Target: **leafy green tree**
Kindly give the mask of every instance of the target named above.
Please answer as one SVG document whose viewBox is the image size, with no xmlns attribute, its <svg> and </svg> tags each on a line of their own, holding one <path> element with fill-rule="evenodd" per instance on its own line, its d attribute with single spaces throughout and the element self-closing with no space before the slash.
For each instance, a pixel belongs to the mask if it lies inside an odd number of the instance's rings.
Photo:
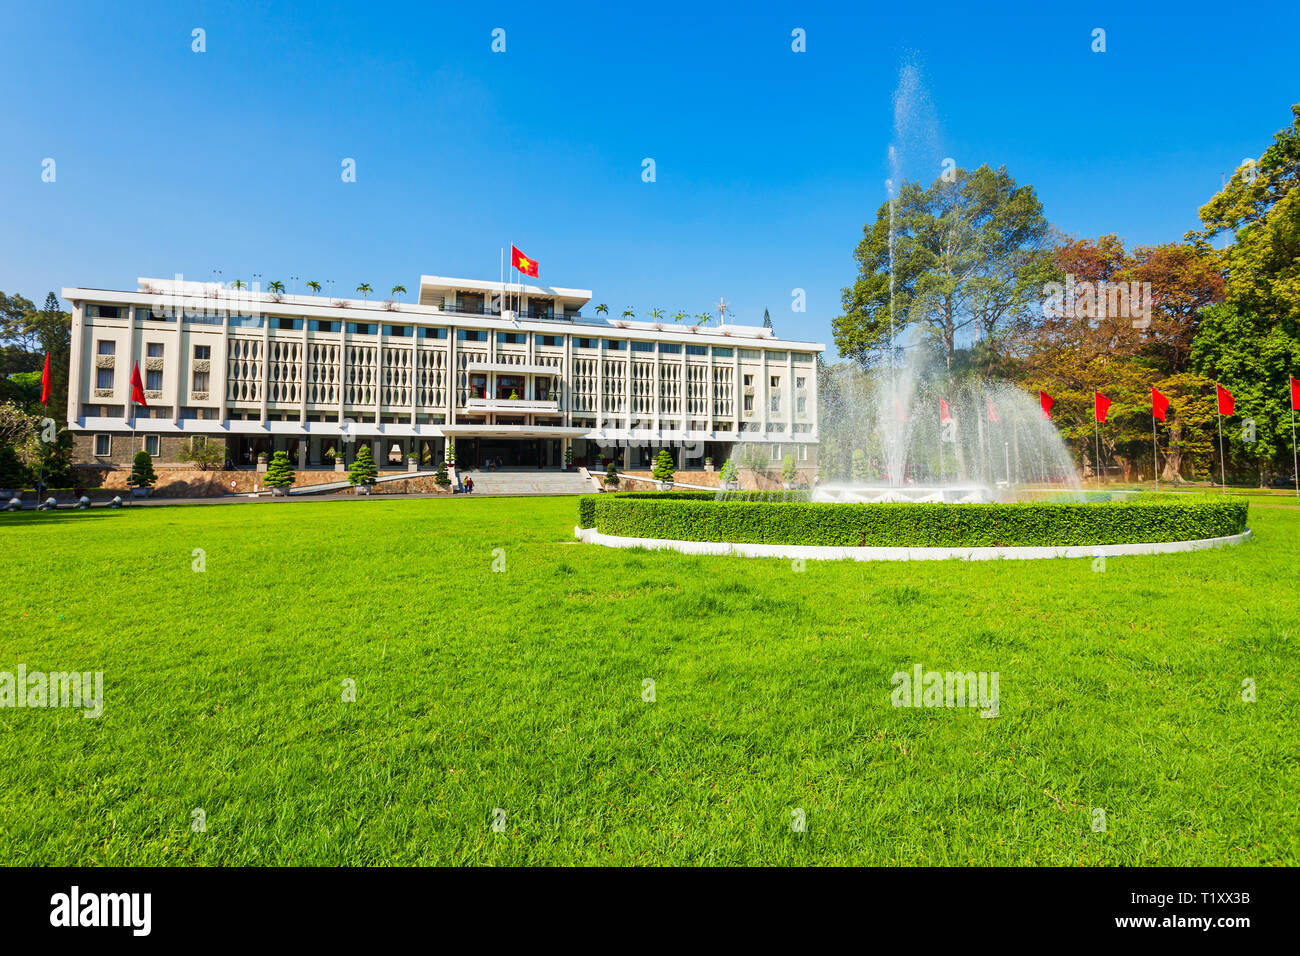
<svg viewBox="0 0 1300 956">
<path fill-rule="evenodd" d="M 728 458 L 724 463 L 720 471 L 720 477 L 721 481 L 731 484 L 739 480 L 738 468 L 733 459 Z"/>
<path fill-rule="evenodd" d="M 675 468 L 671 454 L 665 447 L 658 452 L 652 471 L 652 475 L 658 482 L 671 483 L 674 479 Z"/>
<path fill-rule="evenodd" d="M 281 295 L 284 293 L 285 287 L 282 281 L 276 280 L 268 284 L 268 291 L 275 295 Z"/>
<path fill-rule="evenodd" d="M 181 446 L 177 456 L 179 461 L 195 465 L 199 470 L 204 471 L 222 466 L 225 459 L 225 450 L 219 443 L 209 442 L 197 435 Z"/>
<path fill-rule="evenodd" d="M 356 287 L 356 291 L 361 293 L 363 295 L 363 299 L 367 298 L 372 290 L 372 288 L 369 283 L 361 283 Z"/>
<path fill-rule="evenodd" d="M 394 297 L 399 297 L 407 293 L 407 288 L 400 284 L 392 286 L 391 293 Z"/>
<path fill-rule="evenodd" d="M 152 463 L 152 458 L 148 451 L 142 449 L 134 456 L 132 468 L 127 483 L 132 487 L 151 487 L 157 480 Z"/>
<path fill-rule="evenodd" d="M 379 474 L 368 444 L 360 444 L 353 463 L 348 470 L 348 481 L 350 485 L 372 485 Z"/>
<path fill-rule="evenodd" d="M 603 317 L 607 315 L 609 311 L 608 304 L 602 303 L 595 306 L 595 312 Z"/>
<path fill-rule="evenodd" d="M 271 488 L 287 488 L 293 485 L 296 479 L 295 470 L 291 462 L 287 451 L 281 450 L 274 453 L 271 459 L 262 482 Z"/>
<path fill-rule="evenodd" d="M 852 477 L 855 482 L 866 482 L 870 480 L 871 476 L 870 469 L 865 451 L 859 448 L 854 450 L 852 454 Z"/>
<path fill-rule="evenodd" d="M 741 453 L 740 467 L 756 472 L 766 470 L 769 462 L 768 456 L 758 444 L 749 443 L 743 446 Z"/>
<path fill-rule="evenodd" d="M 793 483 L 797 477 L 797 467 L 794 457 L 790 454 L 786 454 L 783 459 L 782 470 L 782 478 L 784 482 Z"/>
<path fill-rule="evenodd" d="M 314 280 L 306 282 L 306 287 L 314 294 L 319 294 L 322 287 L 320 282 Z"/>
<path fill-rule="evenodd" d="M 986 165 L 972 172 L 957 169 L 951 182 L 941 177 L 926 189 L 913 182 L 903 183 L 894 205 L 894 308 L 895 344 L 909 328 L 919 330 L 951 371 L 961 338 L 978 333 L 990 342 L 1030 320 L 1041 304 L 1043 285 L 1055 275 L 1048 224 L 1033 187 L 1018 185 L 1003 167 L 995 171 Z M 860 268 L 856 282 L 842 291 L 843 314 L 832 321 L 833 336 L 840 351 L 866 367 L 888 357 L 890 320 L 890 203 L 880 206 L 874 223 L 868 226 L 854 254 Z"/>
</svg>

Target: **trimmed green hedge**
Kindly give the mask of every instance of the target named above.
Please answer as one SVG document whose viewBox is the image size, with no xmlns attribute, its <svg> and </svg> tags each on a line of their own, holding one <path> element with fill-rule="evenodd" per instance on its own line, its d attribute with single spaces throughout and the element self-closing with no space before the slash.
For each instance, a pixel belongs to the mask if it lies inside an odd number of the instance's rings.
<svg viewBox="0 0 1300 956">
<path fill-rule="evenodd" d="M 595 506 L 598 501 L 614 499 L 635 499 L 713 501 L 717 499 L 718 491 L 679 490 L 663 492 L 635 492 L 609 493 L 580 497 L 578 503 L 578 527 L 585 529 L 595 527 Z M 771 501 L 807 501 L 808 491 L 765 490 L 757 491 L 724 492 L 724 494 L 754 502 Z"/>
<path fill-rule="evenodd" d="M 669 495 L 601 495 L 579 501 L 579 526 L 615 536 L 742 543 L 896 547 L 1077 546 L 1177 541 L 1219 537 L 1240 533 L 1246 526 L 1248 503 L 1201 499 L 1165 502 L 960 504 L 914 503 L 814 503 L 794 501 L 715 501 L 708 493 Z"/>
</svg>

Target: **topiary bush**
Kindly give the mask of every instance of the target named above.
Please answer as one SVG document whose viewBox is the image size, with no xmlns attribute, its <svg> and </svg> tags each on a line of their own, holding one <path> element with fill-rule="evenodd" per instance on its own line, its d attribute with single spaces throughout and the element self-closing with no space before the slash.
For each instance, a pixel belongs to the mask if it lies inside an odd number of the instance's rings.
<svg viewBox="0 0 1300 956">
<path fill-rule="evenodd" d="M 446 460 L 439 463 L 435 473 L 435 481 L 438 485 L 446 487 L 450 485 L 450 478 L 448 473 Z"/>
<path fill-rule="evenodd" d="M 152 487 L 156 480 L 156 475 L 152 465 L 152 458 L 148 451 L 142 449 L 134 455 L 132 469 L 128 479 L 129 487 Z"/>
<path fill-rule="evenodd" d="M 667 449 L 661 449 L 656 458 L 652 471 L 652 476 L 658 481 L 666 483 L 673 483 L 675 470 L 671 454 Z"/>
<path fill-rule="evenodd" d="M 295 470 L 291 462 L 287 451 L 276 451 L 272 457 L 262 482 L 269 487 L 276 488 L 287 488 L 293 485 L 296 479 Z"/>
<path fill-rule="evenodd" d="M 361 444 L 357 452 L 354 461 L 348 472 L 348 481 L 350 485 L 370 485 L 374 483 L 378 474 L 369 445 Z"/>
<path fill-rule="evenodd" d="M 605 485 L 609 487 L 618 487 L 620 480 L 615 462 L 611 460 L 607 466 L 604 481 Z"/>
<path fill-rule="evenodd" d="M 656 539 L 845 547 L 943 547 L 1040 546 L 1059 547 L 1197 540 L 1238 534 L 1245 529 L 1248 510 L 1246 502 L 1195 499 L 1173 502 L 959 504 L 915 503 L 813 503 L 795 500 L 708 500 L 708 493 L 675 493 L 654 495 L 621 494 L 587 498 L 579 502 L 579 524 L 605 534 Z"/>
</svg>

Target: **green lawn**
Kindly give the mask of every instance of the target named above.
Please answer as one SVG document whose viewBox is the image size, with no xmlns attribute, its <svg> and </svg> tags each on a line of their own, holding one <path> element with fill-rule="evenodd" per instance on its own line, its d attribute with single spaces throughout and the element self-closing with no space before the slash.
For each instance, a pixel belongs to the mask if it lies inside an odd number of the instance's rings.
<svg viewBox="0 0 1300 956">
<path fill-rule="evenodd" d="M 106 704 L 98 721 L 69 710 L 0 709 L 0 841 L 8 864 L 752 863 L 913 864 L 1295 864 L 1300 861 L 1300 608 L 1297 601 L 1300 510 L 1281 497 L 1250 502 L 1255 541 L 1219 552 L 1108 559 L 1099 573 L 1090 560 L 983 563 L 815 563 L 614 551 L 573 541 L 576 499 L 460 499 L 354 500 L 0 515 L 0 670 L 103 670 Z M 983 720 L 973 709 L 895 709 L 889 677 L 920 662 L 926 669 L 999 672 L 1000 716 Z M 1258 702 L 1242 702 L 1242 679 L 1256 680 Z M 206 571 L 192 571 L 193 548 L 206 551 Z M 205 811 L 206 832 L 190 829 L 193 809 Z M 793 810 L 805 811 L 807 832 L 792 831 Z M 344 680 L 356 680 L 356 702 L 342 701 Z M 1094 808 L 1105 810 L 1106 832 L 1093 832 Z M 492 571 L 495 549 L 504 548 L 505 572 Z M 643 701 L 644 679 L 655 681 L 655 702 Z M 494 808 L 505 810 L 505 829 L 493 832 Z"/>
</svg>

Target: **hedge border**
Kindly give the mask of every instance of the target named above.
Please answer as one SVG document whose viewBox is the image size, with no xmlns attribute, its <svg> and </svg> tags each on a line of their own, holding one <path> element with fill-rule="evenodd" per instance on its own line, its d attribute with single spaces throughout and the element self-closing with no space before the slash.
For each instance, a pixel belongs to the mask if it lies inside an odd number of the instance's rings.
<svg viewBox="0 0 1300 956">
<path fill-rule="evenodd" d="M 878 503 L 814 503 L 798 501 L 717 501 L 711 493 L 671 493 L 586 496 L 579 501 L 579 526 L 614 536 L 672 540 L 835 547 L 1060 547 L 1171 542 L 1226 537 L 1245 531 L 1249 505 L 1245 502 L 1200 499 L 1172 502 L 1029 502 L 1002 504 Z"/>
</svg>

